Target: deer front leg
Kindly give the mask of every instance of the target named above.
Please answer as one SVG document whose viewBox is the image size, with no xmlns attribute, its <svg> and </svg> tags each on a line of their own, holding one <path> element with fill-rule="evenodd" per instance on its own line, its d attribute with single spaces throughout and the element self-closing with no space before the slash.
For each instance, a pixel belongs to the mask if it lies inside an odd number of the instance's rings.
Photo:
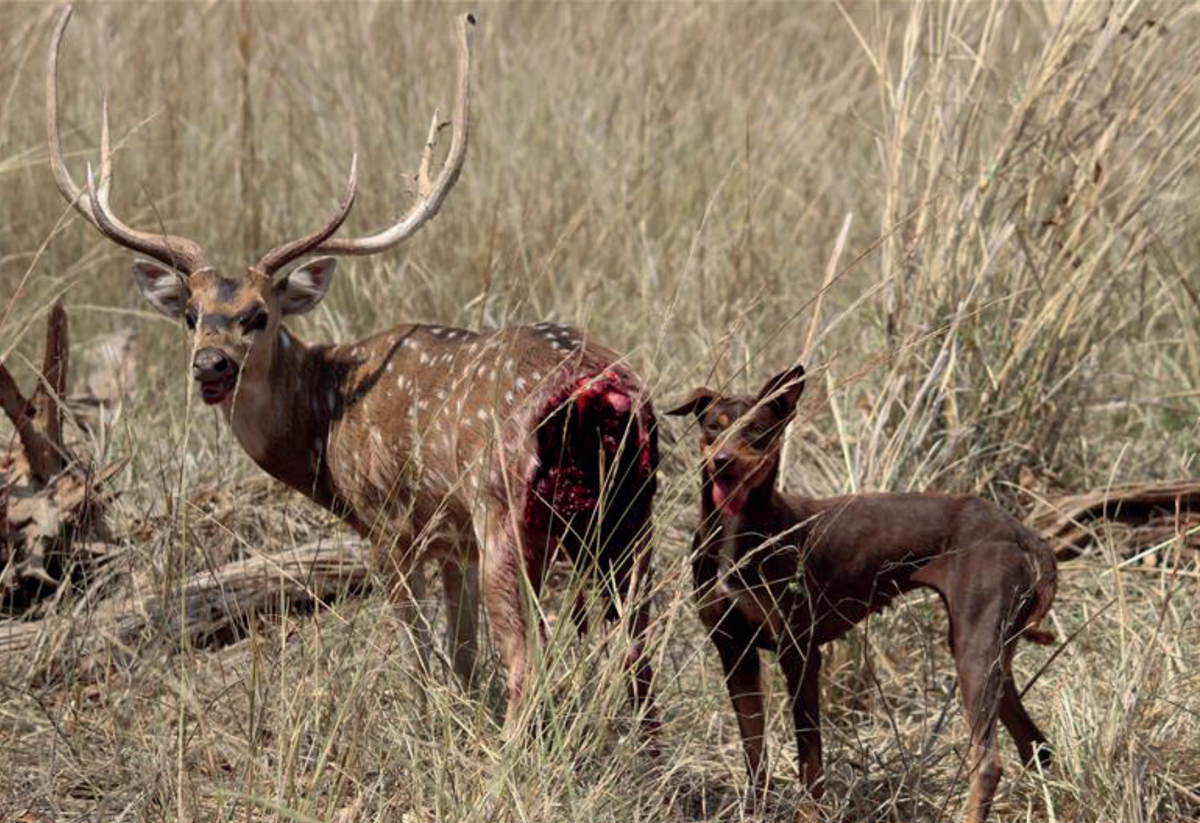
<svg viewBox="0 0 1200 823">
<path fill-rule="evenodd" d="M 413 697 L 424 705 L 426 688 L 431 670 L 430 665 L 432 646 L 428 624 L 421 611 L 421 603 L 426 595 L 423 569 L 418 563 L 395 575 L 389 590 L 389 599 L 398 616 L 403 620 L 407 629 L 405 633 L 418 661 L 418 673 Z"/>
<path fill-rule="evenodd" d="M 801 779 L 811 797 L 803 802 L 797 814 L 797 820 L 818 820 L 816 802 L 823 793 L 822 747 L 820 731 L 819 672 L 822 658 L 820 650 L 814 645 L 805 647 L 785 641 L 780 646 L 779 661 L 786 678 L 797 744 L 797 755 Z"/>
<path fill-rule="evenodd" d="M 443 592 L 447 610 L 447 645 L 450 652 L 455 673 L 463 687 L 469 694 L 476 691 L 476 670 L 479 596 L 478 569 L 474 563 L 448 558 L 443 562 L 442 569 Z"/>
</svg>

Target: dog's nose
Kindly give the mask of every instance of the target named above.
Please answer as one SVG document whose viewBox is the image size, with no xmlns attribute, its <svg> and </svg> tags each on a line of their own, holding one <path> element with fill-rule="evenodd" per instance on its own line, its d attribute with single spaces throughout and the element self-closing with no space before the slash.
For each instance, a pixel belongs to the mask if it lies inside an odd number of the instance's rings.
<svg viewBox="0 0 1200 823">
<path fill-rule="evenodd" d="M 237 364 L 218 348 L 208 347 L 197 352 L 193 361 L 193 377 L 197 380 L 204 381 L 231 377 L 237 373 Z"/>
<path fill-rule="evenodd" d="M 734 462 L 735 457 L 732 453 L 725 451 L 720 451 L 710 459 L 715 471 L 719 472 L 729 467 Z"/>
</svg>

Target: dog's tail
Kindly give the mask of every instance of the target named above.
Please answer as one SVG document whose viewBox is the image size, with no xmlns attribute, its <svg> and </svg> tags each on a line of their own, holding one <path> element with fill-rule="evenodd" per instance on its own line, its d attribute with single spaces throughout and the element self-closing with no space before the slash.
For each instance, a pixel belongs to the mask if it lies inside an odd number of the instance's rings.
<svg viewBox="0 0 1200 823">
<path fill-rule="evenodd" d="M 1057 567 L 1055 555 L 1047 542 L 1034 532 L 1023 529 L 1018 536 L 1018 541 L 1025 553 L 1033 574 L 1033 579 L 1023 611 L 1027 612 L 1021 622 L 1022 628 L 1020 635 L 1028 641 L 1041 645 L 1051 645 L 1056 639 L 1052 631 L 1040 628 L 1040 624 L 1052 605 L 1057 587 Z"/>
</svg>

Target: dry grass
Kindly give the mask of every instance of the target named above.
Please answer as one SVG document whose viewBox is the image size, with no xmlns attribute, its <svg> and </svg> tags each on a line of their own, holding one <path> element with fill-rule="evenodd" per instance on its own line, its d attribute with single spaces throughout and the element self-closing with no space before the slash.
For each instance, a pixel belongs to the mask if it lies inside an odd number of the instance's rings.
<svg viewBox="0 0 1200 823">
<path fill-rule="evenodd" d="M 846 214 L 854 216 L 816 327 L 804 421 L 793 430 L 786 484 L 807 492 L 924 488 L 983 494 L 1022 511 L 1046 493 L 1195 474 L 1200 406 L 1200 280 L 1194 267 L 1200 126 L 1200 21 L 1192 5 L 1127 3 L 1059 5 L 486 6 L 478 38 L 478 101 L 466 170 L 442 215 L 400 253 L 346 265 L 323 309 L 298 325 L 311 338 L 344 340 L 407 318 L 480 327 L 538 319 L 569 320 L 629 355 L 662 401 L 704 381 L 744 387 L 797 360 Z M 696 503 L 691 437 L 672 429 L 661 478 L 656 651 L 666 721 L 659 758 L 640 752 L 618 674 L 620 636 L 558 637 L 540 673 L 538 731 L 523 748 L 502 748 L 496 722 L 504 701 L 494 658 L 483 700 L 466 700 L 445 678 L 422 708 L 409 697 L 413 668 L 381 596 L 349 597 L 315 613 L 265 616 L 235 645 L 201 649 L 163 627 L 154 642 L 96 676 L 30 659 L 5 664 L 0 689 L 0 820 L 748 820 L 739 744 L 715 661 L 690 605 L 686 546 Z M 100 97 L 108 89 L 119 150 L 113 201 L 130 222 L 195 237 L 229 273 L 325 216 L 354 150 L 363 182 L 350 232 L 374 227 L 399 210 L 430 111 L 452 97 L 451 9 L 434 6 L 89 6 L 78 10 L 64 47 L 62 116 L 75 173 L 97 156 Z M 228 560 L 349 536 L 303 500 L 266 485 L 214 414 L 188 398 L 186 338 L 143 305 L 128 278 L 128 258 L 69 215 L 48 174 L 42 118 L 42 75 L 50 9 L 7 5 L 0 14 L 0 352 L 25 379 L 51 299 L 64 295 L 75 341 L 134 325 L 142 360 L 138 393 L 89 448 L 129 459 L 113 525 L 126 538 L 104 576 L 54 603 L 56 614 L 85 627 L 97 598 L 150 590 L 169 597 L 188 575 Z M 1058 750 L 1048 773 L 1022 772 L 1008 743 L 996 820 L 1171 821 L 1200 814 L 1199 568 L 1168 541 L 1147 553 L 1158 564 L 1125 563 L 1120 533 L 1100 531 L 1092 550 L 1063 568 L 1053 623 L 1070 644 L 1032 687 L 1027 704 Z M 929 598 L 913 598 L 834 645 L 824 681 L 829 806 L 833 820 L 932 821 L 958 817 L 966 791 L 957 769 L 965 741 L 939 607 Z M 770 731 L 777 793 L 765 819 L 787 819 L 797 800 L 789 736 L 777 701 Z M 1047 662 L 1048 652 L 1027 647 L 1016 656 L 1022 683 Z"/>
</svg>

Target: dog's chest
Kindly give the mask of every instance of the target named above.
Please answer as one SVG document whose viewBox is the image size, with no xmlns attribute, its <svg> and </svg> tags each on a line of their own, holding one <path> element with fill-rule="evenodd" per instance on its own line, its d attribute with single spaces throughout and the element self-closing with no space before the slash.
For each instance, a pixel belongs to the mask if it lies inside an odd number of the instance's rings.
<svg viewBox="0 0 1200 823">
<path fill-rule="evenodd" d="M 760 549 L 755 545 L 764 542 L 754 540 L 745 534 L 741 518 L 734 517 L 726 520 L 718 546 L 718 564 L 717 587 L 721 595 L 731 603 L 746 620 L 767 630 L 774 640 L 781 636 L 784 628 L 784 615 L 781 600 L 759 573 Z"/>
</svg>

